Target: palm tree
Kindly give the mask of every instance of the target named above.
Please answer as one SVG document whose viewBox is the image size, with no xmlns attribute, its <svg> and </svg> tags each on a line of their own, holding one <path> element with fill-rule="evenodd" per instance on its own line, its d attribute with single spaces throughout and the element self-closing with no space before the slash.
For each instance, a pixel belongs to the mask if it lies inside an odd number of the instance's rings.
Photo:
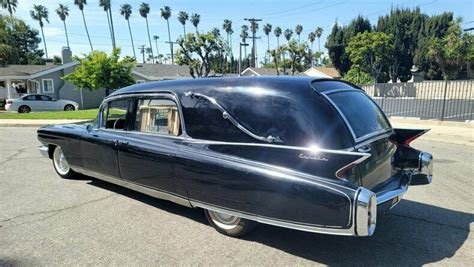
<svg viewBox="0 0 474 267">
<path fill-rule="evenodd" d="M 129 31 L 131 39 L 132 47 L 134 58 L 136 58 L 136 56 L 134 44 L 132 33 L 129 20 L 132 13 L 132 6 L 129 4 L 123 4 L 120 9 L 120 12 L 122 16 L 124 16 L 127 21 Z"/>
<path fill-rule="evenodd" d="M 93 48 L 89 34 L 86 22 L 83 9 L 84 9 L 84 7 L 87 3 L 87 1 L 85 0 L 74 0 L 74 4 L 77 5 L 80 10 L 82 14 L 83 21 L 85 28 L 86 32 L 89 42 L 91 50 L 92 52 L 93 50 Z"/>
<path fill-rule="evenodd" d="M 263 26 L 263 30 L 267 37 L 267 51 L 270 51 L 269 44 L 269 35 L 272 30 L 272 25 L 268 23 Z"/>
<path fill-rule="evenodd" d="M 317 27 L 315 31 L 316 36 L 318 39 L 318 51 L 321 52 L 320 47 L 320 38 L 323 32 L 323 29 L 321 27 Z"/>
<path fill-rule="evenodd" d="M 279 44 L 279 37 L 280 37 L 282 33 L 282 29 L 281 28 L 277 26 L 276 28 L 275 26 L 274 33 L 274 34 L 277 38 L 277 47 L 278 49 L 280 45 Z"/>
<path fill-rule="evenodd" d="M 220 30 L 216 27 L 214 27 L 211 31 L 211 32 L 214 36 L 215 37 L 217 38 L 220 37 Z"/>
<path fill-rule="evenodd" d="M 200 21 L 200 15 L 196 13 L 192 13 L 194 14 L 191 14 L 190 22 L 191 20 L 191 22 L 195 28 L 196 29 L 196 33 L 198 33 L 198 25 Z"/>
<path fill-rule="evenodd" d="M 139 8 L 139 12 L 142 17 L 145 18 L 146 22 L 146 24 L 148 36 L 150 48 L 152 47 L 151 43 L 151 39 L 150 34 L 148 21 L 147 17 L 150 12 L 150 8 L 148 3 L 142 3 Z M 153 56 L 153 48 L 151 52 L 152 54 L 152 58 Z"/>
<path fill-rule="evenodd" d="M 173 65 L 174 63 L 173 44 L 171 41 L 170 28 L 169 23 L 169 19 L 171 16 L 171 9 L 169 6 L 165 6 L 159 10 L 161 10 L 161 17 L 165 19 L 167 23 L 168 34 L 170 47 L 171 55 L 171 61 Z"/>
<path fill-rule="evenodd" d="M 227 19 L 225 19 L 223 23 L 223 30 L 226 32 L 227 36 L 227 43 L 230 43 L 230 33 L 232 30 L 232 21 Z"/>
<path fill-rule="evenodd" d="M 59 6 L 56 10 L 56 12 L 60 18 L 63 23 L 64 26 L 67 43 L 67 46 L 70 50 L 70 48 L 67 29 L 65 21 L 67 16 L 69 16 L 69 10 L 68 6 L 63 4 L 59 4 Z"/>
<path fill-rule="evenodd" d="M 15 12 L 18 4 L 18 0 L 3 0 L 2 5 L 3 8 L 8 10 L 10 17 L 13 17 L 13 12 Z"/>
<path fill-rule="evenodd" d="M 111 9 L 111 0 L 99 0 L 99 6 L 103 8 L 104 12 L 106 12 L 110 35 L 111 36 L 112 46 L 114 50 L 116 46 L 115 43 L 115 38 L 114 34 L 112 18 Z"/>
<path fill-rule="evenodd" d="M 184 35 L 182 36 L 186 36 L 186 30 L 185 26 L 186 22 L 189 18 L 189 17 L 188 13 L 184 11 L 180 11 L 178 15 L 178 18 L 179 22 L 183 25 L 183 29 Z"/>
<path fill-rule="evenodd" d="M 303 26 L 299 24 L 298 24 L 295 29 L 295 31 L 298 36 L 298 43 L 300 43 L 300 36 L 303 30 Z"/>
<path fill-rule="evenodd" d="M 154 35 L 153 38 L 155 42 L 156 49 L 158 56 L 160 54 L 159 51 L 158 45 L 157 40 L 158 42 L 159 36 L 158 35 Z"/>
<path fill-rule="evenodd" d="M 33 20 L 37 20 L 39 23 L 41 30 L 43 40 L 45 49 L 45 54 L 47 59 L 48 57 L 48 55 L 46 43 L 44 35 L 43 27 L 44 25 L 43 20 L 44 20 L 49 23 L 49 17 L 48 19 L 49 13 L 49 12 L 47 8 L 45 6 L 41 5 L 34 5 L 33 8 L 34 9 L 30 11 L 30 14 Z"/>
<path fill-rule="evenodd" d="M 290 29 L 286 29 L 284 33 L 284 36 L 285 38 L 288 42 L 288 44 L 293 34 L 293 31 Z"/>
<path fill-rule="evenodd" d="M 241 27 L 241 31 L 240 36 L 242 39 L 242 41 L 245 45 L 246 43 L 246 39 L 248 38 L 249 32 L 248 34 L 249 27 L 247 25 L 243 25 Z M 247 54 L 246 49 L 247 46 L 244 46 L 244 58 L 247 58 Z"/>
<path fill-rule="evenodd" d="M 311 66 L 313 66 L 313 44 L 316 38 L 316 36 L 315 32 L 310 32 L 308 35 L 308 39 L 311 44 L 310 54 L 311 58 Z"/>
</svg>

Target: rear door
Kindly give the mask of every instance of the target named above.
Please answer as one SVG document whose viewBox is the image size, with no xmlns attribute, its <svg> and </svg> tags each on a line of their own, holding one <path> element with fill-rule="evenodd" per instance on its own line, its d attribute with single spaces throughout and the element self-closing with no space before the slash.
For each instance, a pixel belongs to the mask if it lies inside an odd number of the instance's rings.
<svg viewBox="0 0 474 267">
<path fill-rule="evenodd" d="M 381 186 L 393 176 L 392 169 L 391 160 L 396 150 L 396 146 L 389 141 L 389 137 L 393 132 L 393 130 L 384 114 L 374 101 L 359 89 L 352 90 L 337 90 L 331 91 L 325 94 L 332 103 L 339 111 L 349 128 L 354 139 L 355 147 L 356 151 L 361 152 L 370 153 L 371 157 L 365 161 L 358 165 L 361 181 L 361 185 L 369 189 L 376 190 L 377 186 Z"/>
</svg>

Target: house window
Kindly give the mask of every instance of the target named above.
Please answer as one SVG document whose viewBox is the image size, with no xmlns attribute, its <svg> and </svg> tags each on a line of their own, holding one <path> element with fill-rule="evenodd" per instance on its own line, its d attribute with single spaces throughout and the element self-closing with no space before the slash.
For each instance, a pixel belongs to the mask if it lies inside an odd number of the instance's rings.
<svg viewBox="0 0 474 267">
<path fill-rule="evenodd" d="M 136 80 L 136 84 L 146 83 L 145 82 L 145 80 Z"/>
<path fill-rule="evenodd" d="M 42 81 L 43 89 L 43 93 L 54 93 L 54 84 L 52 79 L 43 79 Z"/>
</svg>

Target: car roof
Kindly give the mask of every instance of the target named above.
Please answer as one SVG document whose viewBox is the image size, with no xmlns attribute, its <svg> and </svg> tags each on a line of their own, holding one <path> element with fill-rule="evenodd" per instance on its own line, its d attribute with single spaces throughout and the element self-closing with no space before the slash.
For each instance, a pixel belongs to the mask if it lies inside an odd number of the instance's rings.
<svg viewBox="0 0 474 267">
<path fill-rule="evenodd" d="M 219 90 L 230 87 L 251 87 L 270 88 L 274 90 L 289 91 L 296 91 L 304 88 L 313 90 L 310 84 L 314 81 L 321 80 L 329 80 L 325 79 L 306 76 L 260 76 L 258 77 L 233 77 L 190 79 L 175 80 L 150 82 L 132 85 L 116 91 L 112 93 L 109 97 L 125 94 L 162 92 L 166 91 L 168 92 L 181 93 L 189 91 L 200 91 Z"/>
</svg>

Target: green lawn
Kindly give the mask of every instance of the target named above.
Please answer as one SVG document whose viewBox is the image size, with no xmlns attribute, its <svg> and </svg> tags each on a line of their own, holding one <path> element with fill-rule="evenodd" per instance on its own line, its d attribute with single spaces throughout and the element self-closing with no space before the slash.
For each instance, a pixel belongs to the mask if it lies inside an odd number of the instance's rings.
<svg viewBox="0 0 474 267">
<path fill-rule="evenodd" d="M 95 119 L 98 113 L 98 109 L 87 109 L 89 110 L 67 111 L 43 112 L 20 113 L 0 112 L 0 119 Z"/>
</svg>

